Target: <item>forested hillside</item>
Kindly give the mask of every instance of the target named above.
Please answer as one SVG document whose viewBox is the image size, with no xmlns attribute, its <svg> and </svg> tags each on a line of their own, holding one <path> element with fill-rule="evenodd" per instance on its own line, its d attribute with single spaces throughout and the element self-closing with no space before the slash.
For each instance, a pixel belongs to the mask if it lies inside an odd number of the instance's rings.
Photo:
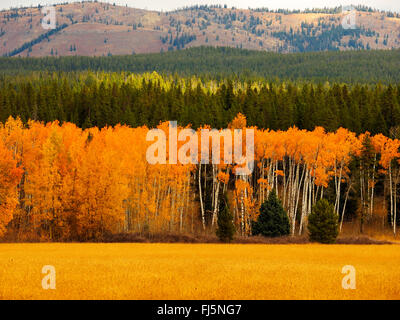
<svg viewBox="0 0 400 320">
<path fill-rule="evenodd" d="M 400 14 L 393 12 L 383 12 L 364 6 L 356 6 L 354 14 L 355 25 L 350 28 L 344 28 L 342 23 L 349 14 L 340 7 L 300 11 L 296 10 L 242 9 L 217 5 L 211 6 L 203 5 L 184 8 L 170 12 L 160 12 L 144 10 L 93 1 L 60 4 L 55 6 L 56 28 L 49 30 L 42 26 L 44 15 L 42 7 L 16 8 L 0 12 L 0 56 L 72 56 L 76 55 L 93 56 L 100 56 L 142 53 L 154 53 L 179 50 L 185 48 L 207 45 L 218 47 L 222 46 L 283 53 L 294 52 L 368 50 L 400 48 L 399 32 L 400 24 Z"/>
<path fill-rule="evenodd" d="M 110 71 L 114 72 L 125 71 L 138 73 L 155 71 L 161 74 L 178 74 L 186 77 L 194 75 L 205 79 L 238 78 L 242 81 L 253 80 L 260 78 L 268 81 L 281 80 L 301 80 L 321 82 L 366 83 L 378 83 L 378 82 L 395 84 L 400 82 L 400 50 L 360 51 L 282 54 L 227 48 L 200 47 L 183 50 L 158 54 L 100 57 L 56 57 L 34 58 L 0 58 L 0 66 L 1 74 L 26 74 L 32 71 L 61 71 L 65 72 L 90 70 L 95 71 Z"/>
</svg>

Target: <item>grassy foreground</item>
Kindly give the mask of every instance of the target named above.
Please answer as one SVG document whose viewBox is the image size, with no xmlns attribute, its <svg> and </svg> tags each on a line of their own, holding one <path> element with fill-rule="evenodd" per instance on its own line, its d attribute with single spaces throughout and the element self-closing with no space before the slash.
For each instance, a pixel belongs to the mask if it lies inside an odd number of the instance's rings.
<svg viewBox="0 0 400 320">
<path fill-rule="evenodd" d="M 0 299 L 400 299 L 400 247 L 396 245 L 287 245 L 160 244 L 0 244 Z M 356 269 L 356 290 L 343 290 L 341 268 L 346 265 L 353 265 Z M 42 269 L 43 265 L 53 265 L 56 270 L 56 290 L 46 290 L 42 289 Z"/>
</svg>

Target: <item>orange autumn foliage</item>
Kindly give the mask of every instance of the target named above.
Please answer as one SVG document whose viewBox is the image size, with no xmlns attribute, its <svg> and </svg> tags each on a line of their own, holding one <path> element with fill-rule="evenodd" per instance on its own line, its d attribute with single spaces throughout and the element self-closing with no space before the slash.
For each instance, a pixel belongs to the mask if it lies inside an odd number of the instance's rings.
<svg viewBox="0 0 400 320">
<path fill-rule="evenodd" d="M 167 147 L 167 164 L 151 164 L 146 161 L 146 151 L 151 143 L 146 141 L 147 127 L 132 128 L 120 125 L 113 127 L 81 129 L 70 123 L 43 123 L 30 121 L 25 125 L 18 119 L 10 118 L 0 129 L 0 237 L 10 228 L 24 239 L 23 234 L 46 240 L 99 240 L 112 233 L 131 232 L 193 232 L 202 228 L 206 222 L 213 228 L 216 224 L 219 197 L 225 192 L 230 192 L 230 204 L 238 231 L 243 235 L 251 235 L 251 221 L 256 218 L 258 209 L 272 189 L 276 190 L 292 222 L 292 234 L 296 228 L 302 231 L 314 203 L 331 181 L 335 181 L 335 192 L 340 195 L 340 185 L 349 180 L 349 164 L 352 158 L 360 155 L 363 137 L 341 128 L 335 132 L 327 132 L 319 126 L 312 131 L 300 130 L 294 127 L 284 131 L 265 130 L 254 128 L 255 160 L 254 172 L 244 177 L 235 176 L 236 163 L 204 164 L 168 164 L 170 156 Z M 387 175 L 392 161 L 400 158 L 398 140 L 378 135 L 370 138 L 375 151 L 379 156 L 379 163 Z M 205 192 L 212 192 L 212 208 L 201 212 L 211 217 L 201 221 L 199 187 L 203 188 L 202 200 L 206 198 Z M 245 116 L 239 113 L 227 130 L 248 129 Z M 163 122 L 157 127 L 165 132 L 168 146 L 168 122 Z M 198 138 L 198 160 L 204 150 Z M 201 138 L 200 130 L 210 127 L 205 126 L 191 132 Z M 196 138 L 178 142 L 178 150 L 182 146 Z M 374 188 L 376 181 L 367 182 L 367 188 Z M 336 202 L 337 211 L 341 212 L 339 195 Z M 207 181 L 211 181 L 212 188 L 205 189 Z M 243 135 L 243 151 L 246 147 L 246 140 Z M 187 128 L 177 126 L 178 133 Z M 222 157 L 224 144 L 220 143 Z"/>
<path fill-rule="evenodd" d="M 17 167 L 17 163 L 15 159 L 13 159 L 11 151 L 7 149 L 2 140 L 0 140 L 0 210 L 0 237 L 5 233 L 5 228 L 10 221 L 12 220 L 14 211 L 18 203 L 18 195 L 16 187 L 21 177 L 23 172 L 21 168 Z"/>
</svg>

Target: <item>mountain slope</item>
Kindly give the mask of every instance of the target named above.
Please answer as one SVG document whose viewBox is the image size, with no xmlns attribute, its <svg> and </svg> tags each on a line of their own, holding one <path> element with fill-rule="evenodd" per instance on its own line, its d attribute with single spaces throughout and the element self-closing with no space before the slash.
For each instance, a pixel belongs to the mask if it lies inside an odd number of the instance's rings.
<svg viewBox="0 0 400 320">
<path fill-rule="evenodd" d="M 287 12 L 283 10 L 272 12 L 265 10 L 250 10 L 204 6 L 188 8 L 172 12 L 157 12 L 118 6 L 96 2 L 77 3 L 55 5 L 57 24 L 57 30 L 47 30 L 42 27 L 41 20 L 44 16 L 39 8 L 26 8 L 9 10 L 0 12 L 0 55 L 15 56 L 57 56 L 80 55 L 96 56 L 159 52 L 203 45 L 232 47 L 279 52 L 291 52 L 364 49 L 388 49 L 400 47 L 400 15 L 375 11 L 360 7 L 356 15 L 357 30 L 344 30 L 341 25 L 344 15 L 338 8 L 329 10 L 316 10 L 312 12 Z"/>
</svg>

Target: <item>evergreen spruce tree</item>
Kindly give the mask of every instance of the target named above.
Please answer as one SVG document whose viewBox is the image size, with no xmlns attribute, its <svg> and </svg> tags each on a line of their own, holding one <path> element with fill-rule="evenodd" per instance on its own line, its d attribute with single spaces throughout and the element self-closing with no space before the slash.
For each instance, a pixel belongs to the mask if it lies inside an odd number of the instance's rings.
<svg viewBox="0 0 400 320">
<path fill-rule="evenodd" d="M 277 237 L 287 235 L 290 233 L 290 225 L 289 220 L 287 214 L 282 205 L 275 192 L 276 191 L 271 191 L 268 198 L 262 205 L 260 209 L 260 214 L 256 222 L 253 222 L 252 227 L 252 235 L 261 235 L 267 237 Z"/>
<path fill-rule="evenodd" d="M 326 199 L 322 199 L 317 202 L 313 208 L 311 213 L 308 218 L 308 224 L 309 236 L 311 241 L 329 244 L 330 243 L 335 243 L 337 237 L 339 232 L 338 229 L 338 216 L 335 211 L 333 205 L 329 203 Z"/>
<path fill-rule="evenodd" d="M 228 202 L 226 194 L 224 194 L 224 195 L 220 201 L 219 206 L 218 219 L 217 223 L 218 227 L 217 226 L 216 234 L 220 240 L 220 241 L 225 242 L 229 242 L 233 240 L 233 237 L 235 233 L 235 227 L 233 221 L 233 217 L 229 209 Z"/>
</svg>

